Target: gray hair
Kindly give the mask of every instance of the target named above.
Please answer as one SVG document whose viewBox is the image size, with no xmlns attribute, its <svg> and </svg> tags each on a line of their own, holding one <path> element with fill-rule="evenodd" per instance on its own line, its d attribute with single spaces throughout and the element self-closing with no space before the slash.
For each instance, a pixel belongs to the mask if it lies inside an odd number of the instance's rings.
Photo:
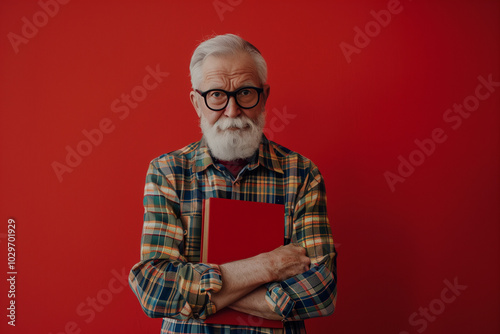
<svg viewBox="0 0 500 334">
<path fill-rule="evenodd" d="M 211 55 L 215 56 L 222 55 L 235 54 L 239 52 L 245 52 L 252 56 L 256 65 L 259 78 L 261 80 L 261 84 L 265 84 L 267 80 L 267 65 L 259 50 L 249 42 L 234 34 L 226 34 L 224 35 L 219 35 L 209 39 L 199 44 L 195 50 L 191 59 L 190 66 L 190 72 L 192 87 L 193 89 L 197 89 L 201 83 L 202 79 L 202 73 L 201 69 L 206 58 Z"/>
</svg>

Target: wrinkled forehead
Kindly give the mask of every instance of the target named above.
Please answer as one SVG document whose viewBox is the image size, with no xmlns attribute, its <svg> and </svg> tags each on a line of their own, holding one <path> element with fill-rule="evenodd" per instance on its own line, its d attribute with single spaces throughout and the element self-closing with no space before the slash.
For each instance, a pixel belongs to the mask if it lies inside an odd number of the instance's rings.
<svg viewBox="0 0 500 334">
<path fill-rule="evenodd" d="M 212 88 L 225 88 L 234 87 L 244 83 L 248 84 L 257 85 L 260 83 L 257 67 L 253 58 L 247 53 L 241 52 L 235 54 L 213 55 L 208 56 L 204 61 L 202 68 L 202 85 L 215 85 L 221 87 L 209 87 Z"/>
</svg>

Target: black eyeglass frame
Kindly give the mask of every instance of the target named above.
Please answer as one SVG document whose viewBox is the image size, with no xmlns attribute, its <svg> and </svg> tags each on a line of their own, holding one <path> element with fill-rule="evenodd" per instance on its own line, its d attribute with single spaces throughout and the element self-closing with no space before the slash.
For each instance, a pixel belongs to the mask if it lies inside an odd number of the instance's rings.
<svg viewBox="0 0 500 334">
<path fill-rule="evenodd" d="M 205 104 L 210 110 L 215 111 L 221 111 L 226 108 L 229 103 L 230 97 L 234 97 L 236 103 L 240 108 L 245 109 L 251 109 L 255 107 L 260 101 L 260 96 L 264 89 L 262 88 L 250 86 L 245 86 L 234 91 L 230 92 L 220 89 L 214 89 L 208 90 L 203 92 L 197 89 L 194 90 L 201 95 L 204 98 Z M 246 89 L 251 89 L 249 88 L 257 90 L 258 96 L 257 101 L 253 106 L 249 107 L 245 107 L 239 104 L 237 97 L 236 97 L 239 92 Z M 217 91 L 222 92 L 226 94 L 227 98 L 226 104 L 221 108 L 217 109 L 211 108 L 208 104 L 207 98 L 206 97 L 208 93 L 213 92 L 213 91 Z"/>
</svg>

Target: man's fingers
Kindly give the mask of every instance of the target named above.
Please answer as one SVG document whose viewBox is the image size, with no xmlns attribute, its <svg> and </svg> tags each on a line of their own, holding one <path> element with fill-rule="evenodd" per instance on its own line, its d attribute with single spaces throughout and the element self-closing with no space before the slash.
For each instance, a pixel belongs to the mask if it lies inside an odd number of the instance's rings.
<svg viewBox="0 0 500 334">
<path fill-rule="evenodd" d="M 277 261 L 273 262 L 276 264 L 277 274 L 281 281 L 283 280 L 309 270 L 311 261 L 307 255 L 307 250 L 298 243 L 292 243 L 278 248 L 271 252 Z"/>
</svg>

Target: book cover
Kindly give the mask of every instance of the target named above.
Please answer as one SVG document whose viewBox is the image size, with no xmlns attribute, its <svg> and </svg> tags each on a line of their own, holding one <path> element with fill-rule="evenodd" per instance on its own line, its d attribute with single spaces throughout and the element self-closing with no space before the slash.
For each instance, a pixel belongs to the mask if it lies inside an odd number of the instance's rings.
<svg viewBox="0 0 500 334">
<path fill-rule="evenodd" d="M 261 253 L 270 251 L 284 244 L 284 205 L 217 198 L 211 198 L 204 201 L 203 206 L 203 222 L 201 259 L 203 263 L 223 264 L 255 256 Z M 205 319 L 206 323 L 283 328 L 282 321 L 269 320 L 226 308 Z"/>
</svg>

